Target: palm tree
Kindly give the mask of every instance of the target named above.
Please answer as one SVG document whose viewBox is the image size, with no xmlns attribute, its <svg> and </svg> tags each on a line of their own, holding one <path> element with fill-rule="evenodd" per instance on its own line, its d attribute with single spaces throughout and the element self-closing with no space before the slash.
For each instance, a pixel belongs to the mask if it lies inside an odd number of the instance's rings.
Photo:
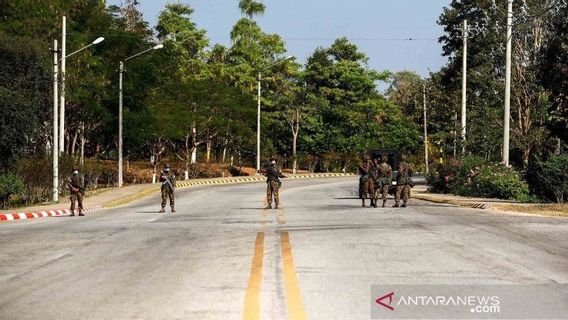
<svg viewBox="0 0 568 320">
<path fill-rule="evenodd" d="M 265 10 L 265 6 L 263 3 L 254 1 L 255 0 L 239 0 L 239 7 L 241 10 L 242 14 L 246 15 L 249 19 L 251 19 L 256 15 L 261 15 L 263 14 Z"/>
</svg>

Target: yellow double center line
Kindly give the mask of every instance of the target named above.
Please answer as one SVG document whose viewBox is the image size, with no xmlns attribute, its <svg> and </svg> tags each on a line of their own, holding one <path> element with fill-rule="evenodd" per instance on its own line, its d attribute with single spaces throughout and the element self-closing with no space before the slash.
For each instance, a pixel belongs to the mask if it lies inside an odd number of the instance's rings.
<svg viewBox="0 0 568 320">
<path fill-rule="evenodd" d="M 260 319 L 260 291 L 262 280 L 262 272 L 264 248 L 264 232 L 259 232 L 256 237 L 254 253 L 252 264 L 250 277 L 246 293 L 243 320 L 256 320 Z"/>
<path fill-rule="evenodd" d="M 288 310 L 288 318 L 292 320 L 303 320 L 307 319 L 296 274 L 293 258 L 291 245 L 289 239 L 289 235 L 287 231 L 280 232 L 283 266 L 284 279 L 286 291 Z"/>
<path fill-rule="evenodd" d="M 293 320 L 306 320 L 307 318 L 302 299 L 294 264 L 292 250 L 289 233 L 286 231 L 280 231 L 280 243 L 282 252 L 283 272 L 288 310 L 288 319 Z M 264 248 L 264 232 L 258 232 L 256 239 L 250 277 L 246 293 L 243 317 L 244 320 L 259 320 L 261 311 L 260 308 L 260 295 L 262 279 L 262 275 Z M 283 209 L 280 209 L 278 215 L 278 224 L 285 224 L 284 217 L 285 213 Z M 266 209 L 263 213 L 263 218 L 260 224 L 266 224 L 265 218 L 268 213 Z"/>
</svg>

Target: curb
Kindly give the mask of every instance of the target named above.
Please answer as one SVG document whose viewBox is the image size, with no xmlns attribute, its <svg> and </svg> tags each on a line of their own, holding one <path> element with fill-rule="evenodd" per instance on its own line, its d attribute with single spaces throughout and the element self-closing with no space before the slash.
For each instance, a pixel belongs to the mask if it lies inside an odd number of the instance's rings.
<svg viewBox="0 0 568 320">
<path fill-rule="evenodd" d="M 244 177 L 221 178 L 205 179 L 197 179 L 178 182 L 176 184 L 177 189 L 203 185 L 223 185 L 241 183 L 263 182 L 267 179 L 263 176 L 246 176 Z M 130 203 L 131 202 L 146 197 L 152 193 L 160 191 L 160 187 L 152 187 L 122 199 L 111 202 L 104 205 L 105 208 L 112 208 Z M 292 175 L 286 179 L 300 179 L 313 178 L 336 177 L 340 177 L 355 176 L 355 174 L 349 173 L 324 173 L 320 174 Z"/>
<path fill-rule="evenodd" d="M 473 208 L 478 209 L 489 209 L 493 206 L 492 205 L 488 203 L 477 202 L 473 202 L 457 200 L 435 199 L 427 196 L 421 195 L 414 195 L 413 198 L 426 201 L 437 203 L 443 203 L 457 206 Z"/>
<path fill-rule="evenodd" d="M 187 188 L 202 185 L 223 185 L 240 183 L 263 182 L 266 178 L 263 176 L 248 176 L 244 177 L 225 178 L 203 179 L 198 179 L 178 182 L 176 188 Z M 155 186 L 126 197 L 101 205 L 86 206 L 82 212 L 91 212 L 121 206 L 140 199 L 160 190 L 160 186 Z M 47 210 L 38 212 L 5 214 L 0 213 L 0 221 L 8 221 L 29 219 L 46 217 L 67 215 L 71 214 L 70 209 L 58 209 L 54 210 Z M 313 178 L 338 177 L 355 176 L 351 173 L 324 173 L 320 174 L 292 175 L 286 179 L 300 179 Z"/>
<path fill-rule="evenodd" d="M 56 210 L 48 210 L 37 212 L 5 214 L 0 214 L 0 221 L 8 221 L 29 219 L 45 217 L 58 216 L 67 215 L 71 214 L 70 209 L 58 209 Z M 92 206 L 88 206 L 83 209 L 83 212 L 89 212 L 96 211 L 104 209 L 103 205 L 94 205 Z M 75 212 L 79 212 L 76 209 Z"/>
</svg>

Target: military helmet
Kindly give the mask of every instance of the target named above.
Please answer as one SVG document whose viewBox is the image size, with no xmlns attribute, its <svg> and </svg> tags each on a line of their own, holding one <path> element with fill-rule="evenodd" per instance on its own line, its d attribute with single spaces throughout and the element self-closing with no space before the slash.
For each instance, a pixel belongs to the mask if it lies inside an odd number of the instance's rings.
<svg viewBox="0 0 568 320">
<path fill-rule="evenodd" d="M 362 157 L 363 162 L 364 161 L 367 161 L 371 159 L 369 155 L 368 154 L 364 154 Z"/>
<path fill-rule="evenodd" d="M 400 158 L 401 161 L 406 161 L 407 158 L 406 155 L 401 155 Z"/>
<path fill-rule="evenodd" d="M 170 165 L 169 164 L 165 164 L 164 167 L 164 169 L 170 169 Z"/>
<path fill-rule="evenodd" d="M 79 168 L 77 166 L 73 166 L 72 169 L 72 171 L 79 171 Z"/>
<path fill-rule="evenodd" d="M 381 155 L 381 158 L 380 158 L 382 162 L 387 162 L 388 160 L 388 156 L 386 155 Z"/>
</svg>

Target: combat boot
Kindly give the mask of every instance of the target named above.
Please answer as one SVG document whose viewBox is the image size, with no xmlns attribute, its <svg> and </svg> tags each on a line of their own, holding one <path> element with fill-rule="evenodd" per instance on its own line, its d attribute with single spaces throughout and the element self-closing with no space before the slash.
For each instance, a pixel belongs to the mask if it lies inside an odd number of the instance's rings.
<svg viewBox="0 0 568 320">
<path fill-rule="evenodd" d="M 175 211 L 175 209 L 172 205 L 171 210 L 171 212 L 174 213 Z"/>
<path fill-rule="evenodd" d="M 71 217 L 75 216 L 75 213 L 73 212 L 68 216 Z"/>
<path fill-rule="evenodd" d="M 395 203 L 395 205 L 393 205 L 393 207 L 398 208 L 399 207 L 399 203 Z"/>
<path fill-rule="evenodd" d="M 165 213 L 165 209 L 163 206 L 159 212 L 160 213 Z"/>
<path fill-rule="evenodd" d="M 403 203 L 401 207 L 406 207 L 406 203 Z"/>
<path fill-rule="evenodd" d="M 79 212 L 78 216 L 85 216 L 82 211 L 83 210 L 79 210 Z"/>
<path fill-rule="evenodd" d="M 279 209 L 279 205 L 277 204 L 275 204 L 274 209 Z"/>
<path fill-rule="evenodd" d="M 386 200 L 383 200 L 382 208 L 383 207 L 387 206 L 386 205 Z"/>
<path fill-rule="evenodd" d="M 270 204 L 269 204 L 263 209 L 272 209 L 272 205 Z"/>
</svg>

